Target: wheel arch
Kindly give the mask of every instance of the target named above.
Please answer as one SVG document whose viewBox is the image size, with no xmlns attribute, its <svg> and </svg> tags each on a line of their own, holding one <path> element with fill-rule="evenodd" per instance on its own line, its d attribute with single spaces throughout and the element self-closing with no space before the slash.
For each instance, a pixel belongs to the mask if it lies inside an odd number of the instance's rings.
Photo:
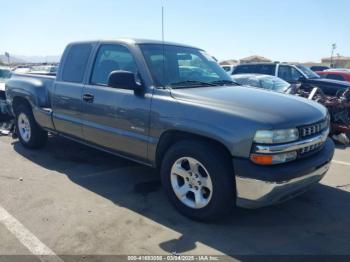
<svg viewBox="0 0 350 262">
<path fill-rule="evenodd" d="M 25 98 L 21 96 L 15 96 L 12 101 L 12 109 L 14 114 L 16 114 L 17 110 L 17 109 L 20 105 L 24 105 L 30 108 L 31 110 L 32 108 L 32 106 L 29 101 Z"/>
<path fill-rule="evenodd" d="M 155 164 L 158 169 L 161 164 L 163 158 L 168 149 L 175 144 L 181 141 L 188 140 L 194 140 L 202 142 L 213 146 L 225 155 L 229 159 L 231 160 L 232 156 L 230 151 L 225 144 L 215 139 L 205 136 L 185 131 L 177 130 L 168 130 L 162 134 L 158 142 L 156 150 L 155 160 Z M 229 162 L 232 164 L 232 161 Z"/>
</svg>

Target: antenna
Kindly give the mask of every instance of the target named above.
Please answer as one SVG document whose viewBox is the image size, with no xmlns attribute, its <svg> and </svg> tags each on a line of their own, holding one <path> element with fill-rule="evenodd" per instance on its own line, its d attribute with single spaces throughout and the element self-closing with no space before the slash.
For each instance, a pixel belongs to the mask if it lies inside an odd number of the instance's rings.
<svg viewBox="0 0 350 262">
<path fill-rule="evenodd" d="M 162 28 L 162 51 L 163 55 L 162 76 L 162 84 L 166 83 L 165 82 L 165 53 L 164 30 L 164 5 L 162 5 L 161 12 L 161 16 L 162 22 L 161 20 L 162 26 L 161 24 Z"/>
<path fill-rule="evenodd" d="M 160 10 L 162 10 L 161 14 L 162 24 L 162 41 L 164 44 L 164 7 L 162 4 L 162 9 Z"/>
</svg>

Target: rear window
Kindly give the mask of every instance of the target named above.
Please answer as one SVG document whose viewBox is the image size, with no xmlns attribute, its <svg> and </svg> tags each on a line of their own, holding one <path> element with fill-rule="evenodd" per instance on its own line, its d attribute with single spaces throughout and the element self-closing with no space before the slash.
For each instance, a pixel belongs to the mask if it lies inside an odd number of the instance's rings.
<svg viewBox="0 0 350 262">
<path fill-rule="evenodd" d="M 234 73 L 235 74 L 256 73 L 254 74 L 276 75 L 275 74 L 275 69 L 276 65 L 268 65 L 260 64 L 258 65 L 240 65 L 235 68 Z"/>
<path fill-rule="evenodd" d="M 63 66 L 63 71 L 62 80 L 67 82 L 71 82 L 80 83 L 83 81 L 84 74 L 86 66 L 87 63 L 92 50 L 92 45 L 90 44 L 77 44 L 72 46 L 71 47 L 65 61 L 65 62 Z"/>
</svg>

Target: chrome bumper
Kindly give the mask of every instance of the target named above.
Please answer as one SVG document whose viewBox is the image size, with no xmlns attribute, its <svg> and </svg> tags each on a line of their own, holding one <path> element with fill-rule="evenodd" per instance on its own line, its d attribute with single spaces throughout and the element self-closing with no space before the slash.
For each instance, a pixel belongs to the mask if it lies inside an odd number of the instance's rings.
<svg viewBox="0 0 350 262">
<path fill-rule="evenodd" d="M 237 206 L 245 208 L 258 208 L 283 202 L 300 194 L 308 190 L 310 186 L 314 185 L 321 180 L 330 167 L 330 163 L 328 163 L 310 173 L 287 181 L 277 182 L 272 182 L 237 176 L 236 175 Z"/>
</svg>

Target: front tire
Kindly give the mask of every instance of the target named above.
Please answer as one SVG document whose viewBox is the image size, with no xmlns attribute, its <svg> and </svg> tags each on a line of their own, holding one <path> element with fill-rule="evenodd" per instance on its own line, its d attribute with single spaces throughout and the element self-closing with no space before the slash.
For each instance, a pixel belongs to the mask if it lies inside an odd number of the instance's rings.
<svg viewBox="0 0 350 262">
<path fill-rule="evenodd" d="M 217 147 L 200 141 L 183 141 L 176 144 L 169 149 L 164 157 L 161 167 L 161 177 L 163 185 L 169 198 L 172 203 L 181 213 L 190 218 L 199 221 L 211 221 L 219 219 L 230 213 L 233 209 L 235 205 L 235 183 L 232 165 L 230 162 L 230 158 L 224 151 Z"/>
<path fill-rule="evenodd" d="M 16 109 L 16 130 L 20 141 L 23 146 L 30 149 L 36 149 L 44 147 L 47 141 L 48 137 L 46 132 L 39 126 L 35 120 L 32 110 L 29 106 L 23 105 L 19 105 Z"/>
</svg>

